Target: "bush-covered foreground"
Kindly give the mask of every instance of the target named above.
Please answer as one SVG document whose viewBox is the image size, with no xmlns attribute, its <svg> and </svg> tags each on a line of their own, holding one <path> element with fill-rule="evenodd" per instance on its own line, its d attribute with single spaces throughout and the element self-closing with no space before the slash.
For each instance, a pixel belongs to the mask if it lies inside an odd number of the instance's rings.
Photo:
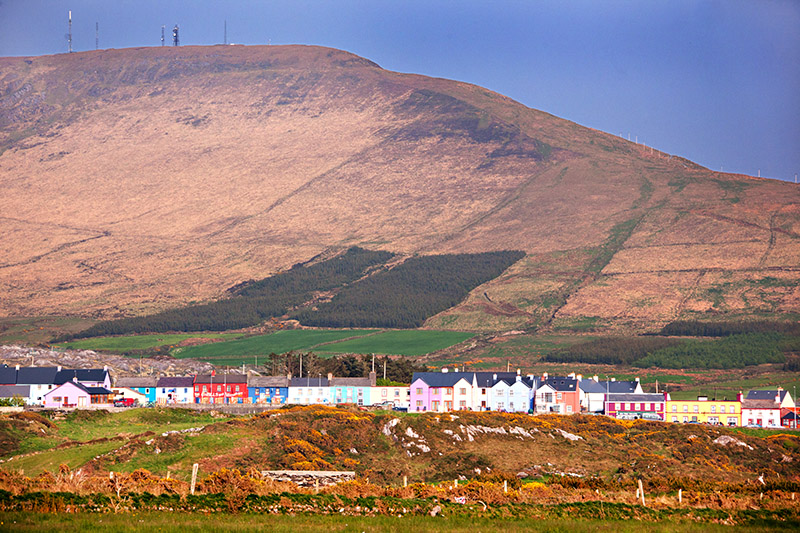
<svg viewBox="0 0 800 533">
<path fill-rule="evenodd" d="M 737 486 L 735 492 L 684 492 L 681 504 L 675 492 L 647 494 L 647 506 L 641 506 L 632 491 L 566 486 L 558 482 L 540 483 L 508 483 L 508 491 L 501 482 L 472 480 L 464 483 L 432 485 L 417 483 L 406 487 L 378 486 L 363 480 L 348 482 L 319 489 L 301 489 L 292 484 L 263 480 L 256 471 L 221 470 L 210 475 L 199 483 L 199 492 L 191 496 L 186 482 L 157 477 L 144 470 L 109 477 L 80 475 L 64 467 L 57 475 L 45 474 L 33 479 L 11 473 L 0 474 L 0 516 L 5 525 L 12 515 L 33 526 L 37 524 L 36 516 L 46 516 L 49 529 L 54 524 L 53 517 L 67 525 L 91 524 L 97 526 L 101 520 L 114 527 L 113 515 L 128 517 L 116 525 L 152 528 L 151 518 L 167 513 L 171 524 L 164 524 L 166 530 L 183 529 L 184 521 L 201 527 L 207 518 L 199 519 L 198 515 L 224 515 L 229 527 L 240 525 L 245 528 L 269 526 L 263 517 L 292 515 L 300 523 L 319 524 L 324 516 L 339 517 L 332 522 L 347 529 L 353 524 L 343 518 L 354 518 L 359 525 L 385 529 L 392 524 L 398 527 L 427 524 L 429 528 L 459 530 L 481 522 L 489 528 L 506 527 L 508 521 L 524 530 L 535 525 L 531 522 L 563 520 L 591 525 L 635 522 L 680 524 L 690 530 L 697 524 L 752 525 L 766 528 L 795 529 L 800 526 L 800 508 L 790 493 L 784 490 L 757 491 L 753 486 Z"/>
</svg>

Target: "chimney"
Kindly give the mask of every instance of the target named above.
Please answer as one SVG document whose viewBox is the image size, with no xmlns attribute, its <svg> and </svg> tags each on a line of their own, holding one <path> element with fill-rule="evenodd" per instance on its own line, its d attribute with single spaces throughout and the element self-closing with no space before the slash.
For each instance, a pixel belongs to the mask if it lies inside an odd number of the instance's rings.
<svg viewBox="0 0 800 533">
<path fill-rule="evenodd" d="M 637 376 L 635 379 L 636 382 L 639 382 L 640 380 L 639 376 L 638 378 Z"/>
<path fill-rule="evenodd" d="M 520 376 L 521 374 L 521 370 L 519 367 L 517 370 L 517 375 Z"/>
<path fill-rule="evenodd" d="M 20 369 L 20 365 L 17 364 L 16 367 L 16 371 L 19 371 Z"/>
<path fill-rule="evenodd" d="M 333 378 L 333 374 L 329 372 L 327 375 L 327 378 L 329 382 L 330 384 L 330 382 Z"/>
<path fill-rule="evenodd" d="M 583 376 L 581 375 L 583 374 L 577 374 L 576 377 L 577 381 L 582 381 Z"/>
<path fill-rule="evenodd" d="M 57 372 L 61 372 L 62 371 L 62 367 L 59 365 L 57 368 Z"/>
<path fill-rule="evenodd" d="M 369 374 L 370 385 L 371 387 L 375 387 L 376 385 L 376 380 L 377 376 L 375 371 L 371 371 Z"/>
<path fill-rule="evenodd" d="M 527 377 L 529 380 L 533 381 L 535 378 L 534 374 L 528 374 Z"/>
<path fill-rule="evenodd" d="M 289 373 L 287 373 L 287 379 L 290 380 L 292 379 L 292 375 L 289 371 Z"/>
<path fill-rule="evenodd" d="M 742 402 L 743 400 L 743 395 L 742 391 L 739 391 L 738 395 L 737 393 L 737 400 L 738 402 Z"/>
<path fill-rule="evenodd" d="M 612 377 L 611 380 L 611 382 L 615 382 L 616 380 L 616 378 Z"/>
<path fill-rule="evenodd" d="M 546 372 L 542 374 L 542 378 L 543 380 L 547 380 L 548 378 L 548 373 Z"/>
<path fill-rule="evenodd" d="M 594 375 L 592 378 L 593 381 L 598 382 L 599 382 L 599 378 L 598 375 Z"/>
<path fill-rule="evenodd" d="M 497 373 L 493 374 L 493 380 L 497 380 L 497 374 L 495 374 Z"/>
<path fill-rule="evenodd" d="M 575 379 L 576 375 L 574 372 L 572 372 L 566 377 L 573 379 Z"/>
<path fill-rule="evenodd" d="M 444 367 L 442 367 L 441 372 L 444 373 L 448 373 L 448 368 Z"/>
</svg>

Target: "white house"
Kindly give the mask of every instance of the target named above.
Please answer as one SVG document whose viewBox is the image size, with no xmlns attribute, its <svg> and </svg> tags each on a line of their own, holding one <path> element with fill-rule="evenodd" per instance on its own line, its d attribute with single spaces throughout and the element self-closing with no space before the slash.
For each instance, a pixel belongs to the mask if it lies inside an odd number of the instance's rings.
<svg viewBox="0 0 800 533">
<path fill-rule="evenodd" d="M 163 377 L 159 378 L 156 384 L 156 402 L 163 404 L 180 404 L 193 403 L 194 399 L 193 395 L 194 389 L 194 378 L 190 376 L 186 377 Z"/>
<path fill-rule="evenodd" d="M 489 393 L 489 408 L 494 411 L 517 412 L 528 412 L 532 409 L 533 401 L 533 396 L 532 392 L 536 390 L 537 380 L 531 376 L 523 377 L 518 375 L 513 378 L 501 378 L 496 380 Z"/>
</svg>

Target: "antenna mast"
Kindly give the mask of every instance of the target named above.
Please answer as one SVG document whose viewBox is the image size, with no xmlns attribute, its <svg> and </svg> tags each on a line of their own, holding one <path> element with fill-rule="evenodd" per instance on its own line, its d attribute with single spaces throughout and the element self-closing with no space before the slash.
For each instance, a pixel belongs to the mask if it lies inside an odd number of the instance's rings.
<svg viewBox="0 0 800 533">
<path fill-rule="evenodd" d="M 224 23 L 224 44 L 226 45 L 228 44 L 227 39 L 227 20 L 225 20 Z"/>
<path fill-rule="evenodd" d="M 68 41 L 68 52 L 72 54 L 72 23 L 71 10 L 69 10 L 68 15 L 68 33 L 67 37 Z"/>
<path fill-rule="evenodd" d="M 165 25 L 162 25 L 161 28 L 161 45 L 162 47 L 165 46 Z"/>
<path fill-rule="evenodd" d="M 96 48 L 94 49 L 98 50 L 99 48 L 99 22 L 96 22 Z"/>
<path fill-rule="evenodd" d="M 173 29 L 173 46 L 177 47 L 178 45 L 179 47 L 179 26 L 176 24 Z"/>
</svg>

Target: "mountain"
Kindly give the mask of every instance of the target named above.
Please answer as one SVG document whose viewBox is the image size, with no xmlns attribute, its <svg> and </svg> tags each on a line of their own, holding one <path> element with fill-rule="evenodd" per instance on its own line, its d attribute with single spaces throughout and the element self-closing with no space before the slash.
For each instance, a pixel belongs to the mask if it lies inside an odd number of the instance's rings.
<svg viewBox="0 0 800 533">
<path fill-rule="evenodd" d="M 0 58 L 0 265 L 0 314 L 12 316 L 53 314 L 109 317 L 134 315 L 221 297 L 227 288 L 250 279 L 259 279 L 319 255 L 329 256 L 354 245 L 410 255 L 523 249 L 528 254 L 499 278 L 476 289 L 465 302 L 428 320 L 428 327 L 498 330 L 536 326 L 577 328 L 624 327 L 646 331 L 673 319 L 725 315 L 795 317 L 800 309 L 800 189 L 791 183 L 713 172 L 691 162 L 531 109 L 489 90 L 469 84 L 387 71 L 367 60 L 342 51 L 310 46 L 214 46 L 109 50 L 26 58 Z"/>
</svg>

